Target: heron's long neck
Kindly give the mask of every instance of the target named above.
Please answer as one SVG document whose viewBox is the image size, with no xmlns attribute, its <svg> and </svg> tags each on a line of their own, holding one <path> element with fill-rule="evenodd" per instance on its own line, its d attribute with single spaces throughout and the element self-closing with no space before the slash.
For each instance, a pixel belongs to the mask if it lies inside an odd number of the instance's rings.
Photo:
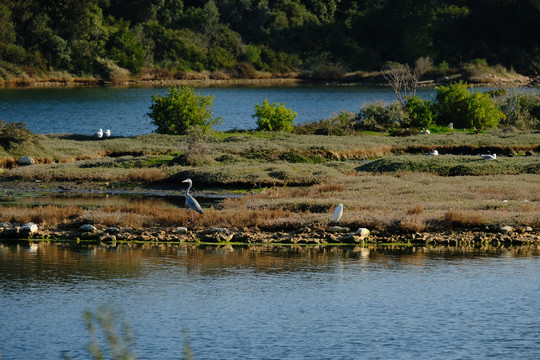
<svg viewBox="0 0 540 360">
<path fill-rule="evenodd" d="M 186 198 L 189 194 L 189 192 L 192 186 L 192 184 L 190 181 L 188 184 L 188 187 L 186 189 L 185 194 Z"/>
</svg>

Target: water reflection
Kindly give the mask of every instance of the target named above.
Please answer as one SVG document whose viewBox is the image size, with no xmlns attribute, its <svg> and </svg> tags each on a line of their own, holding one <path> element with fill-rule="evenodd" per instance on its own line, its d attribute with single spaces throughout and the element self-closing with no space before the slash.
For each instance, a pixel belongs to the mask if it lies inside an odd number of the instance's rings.
<svg viewBox="0 0 540 360">
<path fill-rule="evenodd" d="M 60 281 L 75 281 L 78 275 L 83 276 L 87 279 L 113 279 L 119 276 L 136 277 L 145 269 L 162 265 L 184 267 L 188 273 L 204 275 L 229 276 L 234 273 L 227 270 L 250 269 L 258 272 L 277 273 L 307 271 L 324 272 L 352 264 L 365 263 L 384 268 L 394 268 L 398 266 L 422 267 L 436 260 L 450 261 L 457 265 L 468 260 L 486 261 L 491 257 L 516 258 L 536 257 L 540 255 L 540 246 L 504 247 L 451 247 L 445 246 L 423 247 L 385 246 L 370 245 L 350 247 L 314 246 L 281 246 L 271 245 L 221 246 L 161 243 L 104 245 L 88 244 L 83 245 L 70 242 L 57 243 L 39 242 L 14 244 L 0 244 L 0 277 L 5 280 L 0 283 L 0 287 L 12 279 L 32 279 L 51 284 Z"/>
<path fill-rule="evenodd" d="M 0 205 L 7 207 L 31 207 L 53 205 L 61 207 L 70 206 L 74 206 L 81 207 L 85 209 L 97 209 L 105 207 L 120 208 L 127 206 L 134 206 L 164 208 L 185 208 L 185 198 L 182 192 L 179 191 L 175 194 L 167 194 L 163 195 L 155 193 L 128 193 L 116 192 L 114 193 L 102 191 L 98 192 L 85 193 L 67 192 L 46 192 L 27 194 L 11 193 L 5 192 L 0 197 Z M 199 194 L 197 197 L 199 202 L 206 207 L 214 206 L 220 203 L 228 195 Z"/>
<path fill-rule="evenodd" d="M 80 245 L 73 243 L 32 242 L 25 244 L 0 244 L 0 334 L 7 334 L 0 343 L 3 359 L 39 358 L 60 358 L 61 352 L 74 359 L 88 359 L 86 348 L 90 340 L 82 315 L 87 310 L 94 310 L 105 304 L 119 307 L 132 324 L 134 331 L 134 353 L 141 358 L 177 359 L 181 357 L 184 331 L 189 331 L 194 359 L 273 359 L 288 358 L 303 359 L 404 358 L 417 357 L 433 359 L 466 358 L 536 358 L 540 356 L 537 300 L 539 296 L 540 247 L 444 247 L 361 246 L 353 247 L 297 246 L 207 246 L 168 244 L 124 244 L 116 246 Z"/>
</svg>

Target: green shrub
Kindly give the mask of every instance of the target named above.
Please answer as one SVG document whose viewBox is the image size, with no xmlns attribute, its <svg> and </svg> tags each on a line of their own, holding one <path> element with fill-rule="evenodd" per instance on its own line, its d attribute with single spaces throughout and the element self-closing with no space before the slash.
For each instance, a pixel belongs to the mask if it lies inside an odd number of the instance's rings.
<svg viewBox="0 0 540 360">
<path fill-rule="evenodd" d="M 258 119 L 256 121 L 259 130 L 280 131 L 284 131 L 291 132 L 294 128 L 294 120 L 297 116 L 297 113 L 285 107 L 284 103 L 279 104 L 275 103 L 269 104 L 265 98 L 262 105 L 256 104 L 255 107 L 255 113 L 251 116 Z"/>
<path fill-rule="evenodd" d="M 508 126 L 514 126 L 519 129 L 540 129 L 540 92 L 525 92 L 513 91 L 498 94 L 494 99 L 494 101 L 497 106 L 503 113 L 507 117 L 501 125 Z"/>
<path fill-rule="evenodd" d="M 386 106 L 380 102 L 364 105 L 356 117 L 356 121 L 355 128 L 370 131 L 385 131 L 401 127 L 407 127 L 409 124 L 409 117 L 407 112 L 397 102 Z"/>
<path fill-rule="evenodd" d="M 221 123 L 221 117 L 214 118 L 212 110 L 214 96 L 205 96 L 195 93 L 194 89 L 187 87 L 178 87 L 176 88 L 169 88 L 167 96 L 152 96 L 153 103 L 150 107 L 150 113 L 146 114 L 152 119 L 152 123 L 157 126 L 156 132 L 162 134 L 182 135 L 194 128 L 199 126 L 204 133 L 209 131 L 212 125 L 216 125 Z"/>
<path fill-rule="evenodd" d="M 334 114 L 331 118 L 324 119 L 317 122 L 312 122 L 296 125 L 295 129 L 295 133 L 300 134 L 331 135 L 336 136 L 341 136 L 346 135 L 354 130 L 353 127 L 353 119 L 355 118 L 355 114 L 351 112 L 342 111 L 338 114 Z"/>
<path fill-rule="evenodd" d="M 437 116 L 436 120 L 439 125 L 446 125 L 453 122 L 454 128 L 473 128 L 480 130 L 485 128 L 498 126 L 499 122 L 504 120 L 504 114 L 498 110 L 488 94 L 484 93 L 473 93 L 469 92 L 467 84 L 460 81 L 446 86 L 437 87 L 436 101 L 435 106 Z"/>
<path fill-rule="evenodd" d="M 416 96 L 407 98 L 406 105 L 406 109 L 408 110 L 410 122 L 411 126 L 419 128 L 428 128 L 434 125 L 434 117 L 432 112 L 433 102 L 428 100 L 423 100 Z"/>
<path fill-rule="evenodd" d="M 8 149 L 12 148 L 15 144 L 20 144 L 33 138 L 33 133 L 27 127 L 25 123 L 19 122 L 9 123 L 3 120 L 0 120 L 0 144 L 4 149 Z"/>
</svg>

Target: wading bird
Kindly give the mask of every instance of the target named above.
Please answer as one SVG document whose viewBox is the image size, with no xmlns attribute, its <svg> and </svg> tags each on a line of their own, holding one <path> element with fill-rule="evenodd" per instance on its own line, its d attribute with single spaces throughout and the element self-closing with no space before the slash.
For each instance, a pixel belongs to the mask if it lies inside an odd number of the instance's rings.
<svg viewBox="0 0 540 360">
<path fill-rule="evenodd" d="M 98 132 L 95 134 L 97 138 L 102 138 L 103 136 L 103 130 L 100 128 Z"/>
<path fill-rule="evenodd" d="M 490 160 L 495 160 L 496 158 L 496 154 L 491 154 L 493 155 L 488 154 L 485 154 L 481 155 L 483 159 Z"/>
<path fill-rule="evenodd" d="M 105 133 L 106 138 L 107 137 L 110 137 L 111 135 L 111 130 L 109 129 L 107 129 Z"/>
<path fill-rule="evenodd" d="M 433 150 L 432 152 L 426 153 L 423 155 L 430 156 L 438 156 L 439 154 L 437 150 Z"/>
<path fill-rule="evenodd" d="M 199 212 L 197 213 L 203 214 L 202 208 L 201 207 L 195 198 L 189 194 L 189 190 L 191 189 L 192 185 L 192 180 L 189 178 L 181 182 L 187 182 L 188 186 L 185 191 L 186 203 L 186 204 L 190 209 L 191 214 L 192 218 L 192 223 L 194 223 L 195 217 L 194 211 Z"/>
<path fill-rule="evenodd" d="M 332 221 L 334 222 L 338 222 L 342 216 L 343 212 L 343 204 L 339 204 L 335 210 L 335 211 L 332 217 Z"/>
</svg>

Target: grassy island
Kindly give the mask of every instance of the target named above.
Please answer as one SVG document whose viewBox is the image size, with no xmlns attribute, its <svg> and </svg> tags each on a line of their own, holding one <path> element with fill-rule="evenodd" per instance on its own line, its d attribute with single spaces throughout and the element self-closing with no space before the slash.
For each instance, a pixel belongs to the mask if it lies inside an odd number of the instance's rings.
<svg viewBox="0 0 540 360">
<path fill-rule="evenodd" d="M 217 132 L 212 135 L 162 135 L 158 134 L 102 139 L 80 135 L 59 134 L 36 135 L 33 140 L 0 152 L 3 171 L 1 175 L 2 196 L 9 199 L 41 193 L 58 192 L 75 194 L 89 192 L 143 194 L 148 193 L 179 197 L 183 195 L 182 179 L 191 178 L 194 184 L 192 192 L 195 198 L 218 193 L 223 200 L 205 208 L 193 225 L 188 208 L 141 205 L 137 203 L 88 207 L 73 205 L 59 206 L 15 207 L 4 204 L 0 208 L 0 222 L 23 224 L 29 222 L 39 224 L 39 230 L 29 237 L 45 239 L 65 238 L 98 239 L 105 241 L 167 241 L 341 243 L 365 241 L 406 242 L 452 241 L 485 242 L 539 241 L 540 206 L 540 133 L 536 131 L 514 131 L 492 130 L 477 134 L 460 131 L 399 137 L 364 132 L 346 136 L 306 135 L 275 132 Z M 331 223 L 332 214 L 339 203 L 344 204 L 344 214 L 338 223 Z M 23 167 L 16 162 L 23 156 L 31 156 L 34 164 Z M 370 237 L 362 238 L 354 233 L 359 228 L 371 230 Z M 80 226 L 90 223 L 96 228 L 89 233 L 81 233 Z M 496 160 L 485 160 L 480 155 L 497 153 Z M 439 156 L 424 155 L 438 149 Z M 3 238 L 8 237 L 7 223 Z"/>
</svg>

